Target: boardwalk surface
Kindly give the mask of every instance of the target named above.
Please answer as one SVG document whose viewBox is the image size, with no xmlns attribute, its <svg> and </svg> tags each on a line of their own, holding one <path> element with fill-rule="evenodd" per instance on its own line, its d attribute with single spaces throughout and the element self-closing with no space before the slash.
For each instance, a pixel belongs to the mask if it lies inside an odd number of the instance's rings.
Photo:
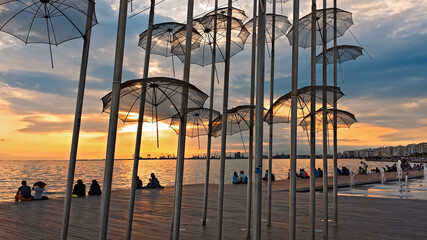
<svg viewBox="0 0 427 240">
<path fill-rule="evenodd" d="M 330 239 L 427 239 L 427 201 L 419 200 L 354 197 L 339 196 L 339 227 L 334 227 L 330 223 L 329 232 Z M 52 199 L 48 201 L 37 201 L 0 204 L 0 239 L 59 239 L 60 234 L 63 208 L 63 199 Z M 173 188 L 166 188 L 162 190 L 138 190 L 136 204 L 133 229 L 133 239 L 169 239 L 172 212 Z M 217 223 L 217 195 L 218 185 L 210 185 L 208 217 L 209 221 L 206 226 L 202 226 L 200 221 L 202 212 L 203 184 L 183 186 L 181 229 L 180 235 L 181 239 L 216 239 Z M 99 224 L 100 197 L 73 198 L 69 235 L 69 239 L 97 239 Z M 245 239 L 245 232 L 240 230 L 245 227 L 246 217 L 246 185 L 225 185 L 223 239 Z M 262 221 L 262 239 L 288 239 L 288 209 L 289 203 L 288 188 L 289 182 L 286 180 L 273 182 L 272 225 L 270 229 Z M 129 191 L 116 191 L 112 193 L 108 234 L 108 239 L 125 239 Z M 309 239 L 309 193 L 300 191 L 297 195 L 297 239 Z M 323 229 L 322 193 L 317 194 L 316 219 L 316 228 Z M 379 181 L 379 174 L 357 176 L 355 181 L 364 182 Z M 309 186 L 309 179 L 298 180 L 298 189 L 303 190 Z M 263 183 L 263 216 L 266 216 L 266 191 L 267 185 Z M 348 176 L 339 176 L 339 184 L 348 184 Z M 332 217 L 332 198 L 329 194 L 330 215 Z M 419 171 L 412 171 L 410 176 L 423 175 Z M 396 173 L 387 173 L 387 179 L 394 178 Z M 323 233 L 318 231 L 315 238 L 322 239 Z M 319 187 L 322 179 L 318 179 Z"/>
</svg>

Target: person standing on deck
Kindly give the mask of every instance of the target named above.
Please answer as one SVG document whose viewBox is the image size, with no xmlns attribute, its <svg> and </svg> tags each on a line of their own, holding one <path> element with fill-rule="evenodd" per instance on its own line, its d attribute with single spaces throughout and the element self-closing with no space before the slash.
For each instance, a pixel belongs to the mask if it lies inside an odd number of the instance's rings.
<svg viewBox="0 0 427 240">
<path fill-rule="evenodd" d="M 28 186 L 26 181 L 24 179 L 21 183 L 22 186 L 20 186 L 15 196 L 15 201 L 18 202 L 19 200 L 24 201 L 28 201 L 32 200 L 31 192 L 31 188 Z"/>
</svg>

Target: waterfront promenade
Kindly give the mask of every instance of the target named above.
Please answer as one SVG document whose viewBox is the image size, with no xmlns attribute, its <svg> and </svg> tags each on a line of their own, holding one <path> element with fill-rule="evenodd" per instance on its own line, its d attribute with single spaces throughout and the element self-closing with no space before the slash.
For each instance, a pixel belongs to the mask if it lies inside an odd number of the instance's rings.
<svg viewBox="0 0 427 240">
<path fill-rule="evenodd" d="M 427 239 L 427 217 L 425 212 L 427 208 L 427 201 L 419 200 L 355 197 L 339 196 L 339 224 L 337 228 L 330 225 L 330 239 Z M 63 207 L 63 199 L 52 199 L 47 201 L 15 202 L 0 203 L 0 239 L 58 239 L 60 235 Z M 133 239 L 169 239 L 172 211 L 173 187 L 168 187 L 162 190 L 138 190 L 137 194 L 134 221 L 133 234 Z M 185 185 L 183 191 L 181 228 L 180 239 L 215 239 L 217 226 L 216 214 L 218 185 L 210 185 L 208 220 L 207 226 L 202 226 L 200 221 L 202 212 L 203 184 Z M 100 197 L 88 197 L 86 198 L 73 198 L 69 234 L 69 239 L 97 239 L 99 224 Z M 245 227 L 246 217 L 246 185 L 236 185 L 226 184 L 225 189 L 223 235 L 223 239 L 244 239 L 245 232 L 240 229 Z M 285 180 L 273 182 L 272 226 L 269 230 L 263 220 L 262 225 L 262 239 L 288 239 L 288 209 L 289 201 L 288 192 L 289 182 Z M 108 239 L 125 239 L 129 191 L 116 191 L 112 193 L 108 234 Z M 303 191 L 309 186 L 309 179 L 302 179 L 297 181 L 297 188 L 302 191 L 297 194 L 297 239 L 309 239 L 309 194 Z M 317 193 L 316 219 L 317 229 L 322 229 L 322 195 Z M 356 183 L 379 182 L 380 174 L 358 175 L 355 178 Z M 264 181 L 263 188 L 263 216 L 266 217 L 266 195 L 267 185 Z M 339 176 L 339 184 L 346 185 L 349 180 L 349 176 Z M 410 171 L 410 177 L 422 176 L 422 171 Z M 386 173 L 387 180 L 395 179 L 396 172 Z M 329 195 L 330 214 L 332 217 L 332 196 Z M 316 238 L 322 239 L 323 233 L 318 231 Z M 322 182 L 319 177 L 316 184 L 320 187 Z M 332 185 L 332 177 L 328 182 Z"/>
</svg>

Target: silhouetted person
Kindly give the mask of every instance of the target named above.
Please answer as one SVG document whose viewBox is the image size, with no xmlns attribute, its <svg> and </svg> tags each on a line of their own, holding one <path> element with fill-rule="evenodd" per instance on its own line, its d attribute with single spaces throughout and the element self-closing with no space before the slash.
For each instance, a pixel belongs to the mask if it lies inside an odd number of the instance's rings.
<svg viewBox="0 0 427 240">
<path fill-rule="evenodd" d="M 323 177 L 323 172 L 320 167 L 319 169 L 318 167 L 319 177 Z"/>
<path fill-rule="evenodd" d="M 142 179 L 141 181 L 138 175 L 137 177 L 136 184 L 136 189 L 142 189 L 143 187 Z"/>
<path fill-rule="evenodd" d="M 88 191 L 89 196 L 92 196 L 101 195 L 102 193 L 99 183 L 98 184 L 97 180 L 92 180 L 92 184 L 91 184 L 89 192 Z"/>
<path fill-rule="evenodd" d="M 86 187 L 84 183 L 83 185 L 83 182 L 80 178 L 75 185 L 73 189 L 73 193 L 71 194 L 76 195 L 79 197 L 85 197 L 86 193 Z"/>
<path fill-rule="evenodd" d="M 238 172 L 234 172 L 233 177 L 233 182 L 231 183 L 235 184 L 239 184 L 240 183 L 240 179 L 237 173 Z"/>
<path fill-rule="evenodd" d="M 268 177 L 269 173 L 268 175 L 268 170 L 266 170 L 264 178 L 261 179 L 264 181 L 268 181 Z M 275 177 L 273 173 L 272 172 L 271 177 L 272 181 L 275 181 Z"/>
<path fill-rule="evenodd" d="M 26 181 L 24 179 L 21 183 L 21 186 L 19 187 L 17 192 L 15 196 L 15 201 L 20 201 L 18 200 L 24 201 L 28 201 L 32 200 L 31 192 L 31 188 L 28 186 Z"/>
<path fill-rule="evenodd" d="M 151 173 L 151 179 L 150 177 L 149 182 L 146 187 L 149 188 L 163 188 L 160 184 L 157 178 L 156 178 L 154 173 Z"/>
<path fill-rule="evenodd" d="M 46 184 L 44 182 L 40 181 L 39 181 L 35 183 L 34 184 L 32 188 L 35 192 L 33 198 L 33 200 L 48 200 L 48 198 L 47 196 L 43 196 L 43 191 L 44 193 Z"/>
</svg>

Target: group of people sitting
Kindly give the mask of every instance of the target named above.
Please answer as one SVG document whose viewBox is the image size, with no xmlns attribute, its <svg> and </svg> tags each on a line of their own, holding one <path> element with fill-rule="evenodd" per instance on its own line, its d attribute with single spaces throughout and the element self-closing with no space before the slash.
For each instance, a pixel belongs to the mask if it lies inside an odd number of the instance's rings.
<svg viewBox="0 0 427 240">
<path fill-rule="evenodd" d="M 75 185 L 73 189 L 72 196 L 75 197 L 85 197 L 86 195 L 86 186 L 80 178 Z M 102 194 L 101 188 L 97 180 L 92 180 L 92 183 L 89 190 L 88 195 L 91 196 L 98 196 Z"/>
<path fill-rule="evenodd" d="M 138 175 L 137 177 L 136 189 L 163 189 L 164 187 L 160 185 L 159 181 L 156 177 L 154 173 L 151 173 L 151 179 L 150 177 L 149 182 L 144 188 L 142 180 L 141 181 Z"/>
<path fill-rule="evenodd" d="M 20 187 L 19 187 L 17 192 L 15 196 L 15 201 L 21 201 L 42 200 L 46 200 L 49 198 L 46 196 L 42 195 L 45 190 L 46 183 L 39 181 L 35 183 L 34 184 L 32 188 L 30 188 L 25 180 L 23 180 Z M 34 193 L 33 197 L 31 193 L 33 189 Z"/>
<path fill-rule="evenodd" d="M 308 172 L 304 169 L 300 169 L 300 171 L 296 173 L 296 179 L 305 178 L 310 178 L 310 176 Z M 319 168 L 317 169 L 315 169 L 315 177 L 323 177 L 323 171 Z M 290 170 L 289 168 L 288 175 L 288 179 L 290 179 Z"/>
<path fill-rule="evenodd" d="M 231 183 L 236 184 L 247 184 L 248 182 L 248 178 L 244 173 L 244 171 L 240 171 L 240 175 L 237 174 L 237 172 L 234 172 L 233 177 L 233 182 Z"/>
<path fill-rule="evenodd" d="M 337 168 L 337 171 L 338 175 L 350 175 L 350 170 L 345 166 L 343 166 L 342 169 Z"/>
</svg>

